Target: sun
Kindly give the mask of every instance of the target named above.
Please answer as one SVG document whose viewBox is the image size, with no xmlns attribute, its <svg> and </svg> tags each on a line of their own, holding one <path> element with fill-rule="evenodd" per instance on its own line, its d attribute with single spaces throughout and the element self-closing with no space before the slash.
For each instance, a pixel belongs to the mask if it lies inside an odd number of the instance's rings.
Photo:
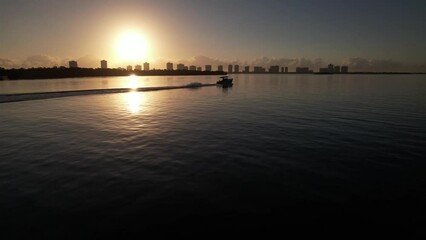
<svg viewBox="0 0 426 240">
<path fill-rule="evenodd" d="M 147 58 L 149 49 L 147 40 L 142 33 L 132 30 L 134 31 L 128 31 L 120 34 L 117 40 L 117 54 L 120 61 L 125 62 L 138 62 L 143 60 Z"/>
</svg>

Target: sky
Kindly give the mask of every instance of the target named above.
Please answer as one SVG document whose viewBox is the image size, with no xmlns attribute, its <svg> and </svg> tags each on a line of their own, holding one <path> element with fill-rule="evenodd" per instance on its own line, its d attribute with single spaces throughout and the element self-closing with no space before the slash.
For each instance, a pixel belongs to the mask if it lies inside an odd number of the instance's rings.
<svg viewBox="0 0 426 240">
<path fill-rule="evenodd" d="M 400 71 L 426 71 L 426 1 L 422 0 L 219 0 L 212 1 L 198 0 L 57 0 L 0 0 L 0 67 L 34 67 L 67 66 L 70 59 L 77 60 L 80 67 L 98 67 L 101 59 L 107 59 L 111 68 L 150 61 L 152 67 L 165 68 L 166 62 L 200 65 L 236 64 L 268 67 L 271 63 L 293 67 L 299 66 L 324 67 L 330 63 L 349 65 L 353 70 Z"/>
</svg>

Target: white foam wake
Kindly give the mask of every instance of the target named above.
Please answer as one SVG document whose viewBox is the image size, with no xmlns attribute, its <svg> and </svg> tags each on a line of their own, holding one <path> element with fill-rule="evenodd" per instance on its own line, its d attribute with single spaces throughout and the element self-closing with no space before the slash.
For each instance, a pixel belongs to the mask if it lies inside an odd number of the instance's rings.
<svg viewBox="0 0 426 240">
<path fill-rule="evenodd" d="M 196 84 L 192 83 L 187 85 L 181 86 L 171 86 L 153 87 L 135 88 L 137 89 L 127 88 L 101 89 L 78 90 L 70 91 L 45 92 L 30 93 L 12 94 L 8 94 L 0 95 L 0 103 L 6 103 L 24 101 L 38 100 L 63 97 L 79 96 L 100 94 L 121 93 L 136 91 L 140 92 L 145 91 L 149 91 L 170 90 L 174 89 L 195 88 L 210 86 L 214 86 L 217 84 L 202 84 L 198 83 Z"/>
</svg>

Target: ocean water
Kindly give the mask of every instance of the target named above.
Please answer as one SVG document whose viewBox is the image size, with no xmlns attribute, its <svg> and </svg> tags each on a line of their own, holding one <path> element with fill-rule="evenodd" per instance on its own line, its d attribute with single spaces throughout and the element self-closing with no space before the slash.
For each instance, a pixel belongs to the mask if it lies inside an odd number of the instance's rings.
<svg viewBox="0 0 426 240">
<path fill-rule="evenodd" d="M 65 236 L 70 233 L 96 236 L 113 232 L 151 231 L 166 234 L 204 232 L 298 223 L 305 224 L 363 223 L 407 224 L 420 223 L 425 215 L 426 157 L 426 75 L 241 75 L 234 75 L 234 86 L 230 88 L 206 87 L 200 88 L 68 97 L 0 104 L 0 211 L 2 226 L 13 232 L 25 231 L 48 236 Z M 143 77 L 16 81 L 0 82 L 0 94 L 13 93 L 91 89 L 120 87 L 173 86 L 192 82 L 215 83 L 216 77 L 182 77 Z"/>
</svg>

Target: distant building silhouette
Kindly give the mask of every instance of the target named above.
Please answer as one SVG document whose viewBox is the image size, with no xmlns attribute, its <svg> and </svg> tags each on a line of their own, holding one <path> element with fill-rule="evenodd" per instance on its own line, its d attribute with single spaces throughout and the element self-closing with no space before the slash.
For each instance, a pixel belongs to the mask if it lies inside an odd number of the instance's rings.
<svg viewBox="0 0 426 240">
<path fill-rule="evenodd" d="M 218 71 L 223 71 L 223 65 L 219 65 L 218 67 Z"/>
<path fill-rule="evenodd" d="M 140 65 L 136 65 L 134 69 L 140 71 L 142 70 L 142 66 Z"/>
<path fill-rule="evenodd" d="M 329 69 L 330 68 L 320 68 L 319 71 L 321 73 L 331 73 Z"/>
<path fill-rule="evenodd" d="M 127 71 L 132 71 L 133 67 L 130 65 L 127 66 Z"/>
<path fill-rule="evenodd" d="M 173 63 L 169 62 L 166 64 L 166 69 L 170 71 L 173 70 Z"/>
<path fill-rule="evenodd" d="M 205 71 L 210 72 L 212 71 L 212 66 L 210 65 L 206 65 L 205 67 Z"/>
<path fill-rule="evenodd" d="M 339 66 L 334 66 L 334 73 L 340 73 L 341 71 L 341 67 Z"/>
<path fill-rule="evenodd" d="M 326 68 L 320 68 L 319 72 L 322 73 L 347 73 L 348 71 L 348 67 L 346 66 L 335 66 L 331 64 Z"/>
<path fill-rule="evenodd" d="M 258 66 L 254 66 L 254 72 L 257 73 L 265 73 L 266 71 L 266 69 L 262 67 Z"/>
<path fill-rule="evenodd" d="M 250 67 L 249 66 L 245 66 L 244 71 L 245 73 L 249 73 Z"/>
<path fill-rule="evenodd" d="M 202 68 L 201 67 L 197 67 L 197 71 L 202 71 Z"/>
<path fill-rule="evenodd" d="M 239 65 L 235 65 L 234 67 L 234 71 L 235 73 L 239 73 Z"/>
<path fill-rule="evenodd" d="M 185 66 L 184 64 L 177 64 L 177 70 L 184 70 Z"/>
<path fill-rule="evenodd" d="M 150 69 L 150 64 L 147 62 L 145 62 L 144 65 L 144 71 L 149 71 Z"/>
<path fill-rule="evenodd" d="M 269 68 L 269 72 L 272 73 L 279 73 L 279 68 L 280 68 L 277 64 L 276 66 L 272 66 Z"/>
<path fill-rule="evenodd" d="M 281 67 L 281 73 L 284 73 L 284 67 Z"/>
<path fill-rule="evenodd" d="M 288 67 L 285 67 L 285 73 L 288 73 Z"/>
<path fill-rule="evenodd" d="M 329 64 L 328 67 L 324 68 L 320 68 L 319 71 L 321 73 L 327 73 L 329 74 L 334 73 L 334 66 L 331 64 Z"/>
<path fill-rule="evenodd" d="M 232 73 L 233 71 L 233 65 L 229 64 L 231 65 L 228 65 L 228 73 Z"/>
<path fill-rule="evenodd" d="M 76 61 L 72 60 L 70 61 L 69 62 L 69 68 L 78 68 L 78 65 Z"/>
<path fill-rule="evenodd" d="M 296 69 L 296 73 L 311 73 L 314 72 L 307 67 L 297 67 Z"/>
<path fill-rule="evenodd" d="M 101 69 L 107 69 L 108 68 L 107 61 L 106 60 L 102 60 L 100 61 Z"/>
<path fill-rule="evenodd" d="M 184 66 L 184 69 L 182 69 L 188 71 L 189 70 L 188 66 Z"/>
<path fill-rule="evenodd" d="M 196 71 L 197 67 L 193 65 L 192 64 L 189 68 L 189 70 L 194 71 Z"/>
</svg>

